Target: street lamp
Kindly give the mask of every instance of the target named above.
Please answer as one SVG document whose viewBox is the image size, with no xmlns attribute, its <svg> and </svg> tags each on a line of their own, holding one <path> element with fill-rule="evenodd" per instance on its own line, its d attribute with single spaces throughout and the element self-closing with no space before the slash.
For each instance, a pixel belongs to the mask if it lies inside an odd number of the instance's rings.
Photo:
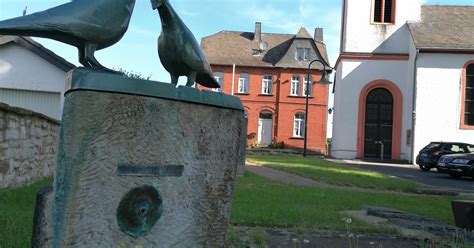
<svg viewBox="0 0 474 248">
<path fill-rule="evenodd" d="M 304 142 L 303 157 L 306 157 L 307 153 L 307 137 L 308 117 L 308 109 L 309 95 L 310 77 L 311 67 L 314 62 L 318 62 L 322 64 L 323 68 L 323 70 L 321 78 L 319 81 L 320 84 L 331 84 L 331 83 L 327 77 L 326 68 L 326 64 L 322 61 L 318 59 L 315 59 L 310 62 L 308 66 L 308 72 L 306 82 L 306 88 L 305 92 L 306 96 L 305 109 L 305 118 L 304 125 L 305 123 L 304 134 Z M 332 70 L 334 68 L 328 67 Z"/>
</svg>

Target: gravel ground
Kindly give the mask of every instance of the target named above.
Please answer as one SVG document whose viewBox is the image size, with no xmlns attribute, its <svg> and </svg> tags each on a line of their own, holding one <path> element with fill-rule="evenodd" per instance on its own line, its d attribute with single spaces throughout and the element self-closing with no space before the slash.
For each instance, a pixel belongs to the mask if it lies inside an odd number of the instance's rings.
<svg viewBox="0 0 474 248">
<path fill-rule="evenodd" d="M 306 248 L 380 248 L 415 248 L 420 247 L 420 241 L 416 239 L 410 239 L 392 235 L 374 234 L 350 234 L 342 232 L 314 230 L 305 230 L 285 229 L 250 227 L 234 226 L 228 235 L 228 248 L 239 247 L 266 247 L 285 248 L 289 247 Z"/>
</svg>

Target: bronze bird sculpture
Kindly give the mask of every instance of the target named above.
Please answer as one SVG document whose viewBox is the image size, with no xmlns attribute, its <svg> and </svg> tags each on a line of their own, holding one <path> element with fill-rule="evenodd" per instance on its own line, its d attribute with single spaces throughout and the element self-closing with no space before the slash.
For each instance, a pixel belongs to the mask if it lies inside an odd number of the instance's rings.
<svg viewBox="0 0 474 248">
<path fill-rule="evenodd" d="M 180 76 L 187 76 L 187 82 L 186 86 L 192 86 L 195 82 L 209 88 L 220 88 L 220 86 L 212 74 L 212 70 L 203 53 L 197 41 L 192 33 L 183 22 L 167 0 L 151 0 L 152 8 L 158 10 L 160 16 L 162 29 L 161 33 L 158 39 L 158 51 L 160 60 L 164 67 L 171 74 L 171 82 L 176 85 Z"/>
<path fill-rule="evenodd" d="M 94 56 L 95 51 L 108 47 L 118 42 L 124 35 L 128 27 L 135 4 L 135 0 L 71 0 L 73 1 L 44 11 L 2 21 L 0 23 L 0 34 L 7 35 L 32 36 L 52 39 L 77 47 L 79 52 L 79 62 L 86 67 L 107 71 L 113 71 L 101 65 Z"/>
</svg>

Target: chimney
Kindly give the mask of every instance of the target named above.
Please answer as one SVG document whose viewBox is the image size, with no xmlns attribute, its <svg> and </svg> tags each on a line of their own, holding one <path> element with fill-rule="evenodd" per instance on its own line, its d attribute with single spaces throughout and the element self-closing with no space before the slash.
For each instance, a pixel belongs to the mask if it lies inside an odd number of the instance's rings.
<svg viewBox="0 0 474 248">
<path fill-rule="evenodd" d="M 324 42 L 323 29 L 324 28 L 316 28 L 315 30 L 314 37 L 314 41 L 319 42 Z"/>
<path fill-rule="evenodd" d="M 255 30 L 254 37 L 253 41 L 257 42 L 261 42 L 262 41 L 261 30 L 261 22 L 256 22 L 255 25 Z"/>
</svg>

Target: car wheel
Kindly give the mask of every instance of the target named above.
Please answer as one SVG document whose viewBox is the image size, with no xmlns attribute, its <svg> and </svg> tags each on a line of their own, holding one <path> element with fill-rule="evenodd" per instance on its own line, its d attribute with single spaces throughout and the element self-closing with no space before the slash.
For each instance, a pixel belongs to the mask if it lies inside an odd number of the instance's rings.
<svg viewBox="0 0 474 248">
<path fill-rule="evenodd" d="M 454 178 L 459 178 L 463 175 L 462 174 L 458 173 L 451 173 L 453 172 L 449 173 L 450 176 Z"/>
<path fill-rule="evenodd" d="M 432 168 L 425 165 L 422 165 L 420 164 L 419 166 L 422 171 L 428 171 Z"/>
</svg>

